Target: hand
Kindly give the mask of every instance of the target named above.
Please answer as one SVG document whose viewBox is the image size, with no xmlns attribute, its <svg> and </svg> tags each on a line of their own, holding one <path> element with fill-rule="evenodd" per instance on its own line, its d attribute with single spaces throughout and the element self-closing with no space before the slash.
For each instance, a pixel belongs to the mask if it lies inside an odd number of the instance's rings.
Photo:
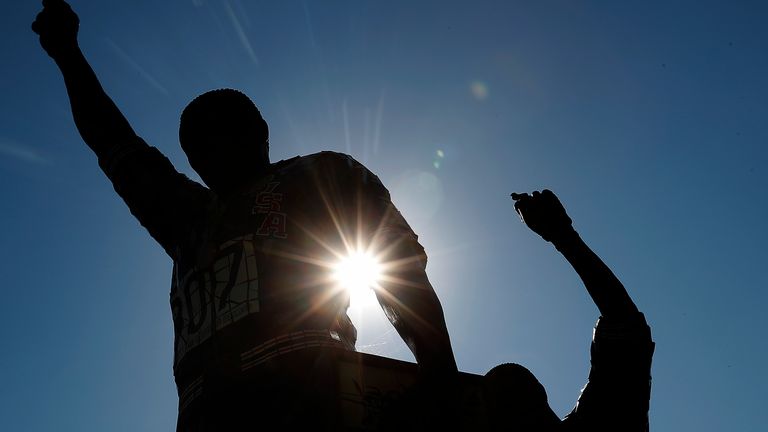
<svg viewBox="0 0 768 432">
<path fill-rule="evenodd" d="M 511 196 L 515 203 L 515 209 L 520 216 L 521 220 L 533 231 L 538 234 L 545 240 L 551 242 L 555 242 L 564 235 L 574 232 L 571 219 L 567 214 L 564 208 L 554 193 L 546 189 L 541 192 L 535 190 L 532 194 L 524 193 L 520 194 L 512 192 Z"/>
<path fill-rule="evenodd" d="M 37 15 L 36 19 L 32 24 L 32 30 L 40 36 L 40 43 L 44 50 L 55 60 L 77 48 L 77 36 L 79 25 L 79 19 L 77 15 L 65 1 L 61 0 L 42 0 L 43 10 Z"/>
</svg>

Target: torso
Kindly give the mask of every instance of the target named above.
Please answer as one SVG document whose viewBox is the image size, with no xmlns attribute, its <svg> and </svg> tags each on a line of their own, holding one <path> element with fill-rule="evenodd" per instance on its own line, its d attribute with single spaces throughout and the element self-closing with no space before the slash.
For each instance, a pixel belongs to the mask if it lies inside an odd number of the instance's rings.
<svg viewBox="0 0 768 432">
<path fill-rule="evenodd" d="M 343 180 L 339 182 L 332 170 L 322 168 L 325 159 L 334 156 L 319 154 L 285 161 L 274 165 L 268 174 L 225 201 L 212 196 L 204 219 L 195 222 L 187 243 L 179 246 L 174 265 L 171 299 L 175 330 L 175 351 L 174 370 L 180 392 L 190 382 L 205 374 L 233 375 L 242 372 L 242 353 L 280 336 L 319 331 L 334 332 L 349 346 L 354 346 L 354 329 L 346 316 L 348 295 L 334 287 L 327 264 L 334 260 L 333 250 L 343 250 L 342 236 L 338 232 L 334 218 L 343 217 L 336 195 L 345 195 Z"/>
</svg>

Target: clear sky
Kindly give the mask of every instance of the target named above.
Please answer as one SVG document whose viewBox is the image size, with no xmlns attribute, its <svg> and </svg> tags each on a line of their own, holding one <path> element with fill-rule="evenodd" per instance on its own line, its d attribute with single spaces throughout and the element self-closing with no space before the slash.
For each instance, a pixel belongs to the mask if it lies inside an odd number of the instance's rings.
<svg viewBox="0 0 768 432">
<path fill-rule="evenodd" d="M 551 406 L 560 416 L 569 412 L 587 378 L 591 329 L 598 315 L 576 275 L 554 249 L 526 229 L 515 216 L 509 192 L 548 188 L 559 194 L 583 237 L 620 277 L 652 326 L 656 346 L 650 419 L 653 431 L 765 431 L 768 300 L 767 253 L 768 187 L 768 7 L 765 2 L 707 1 L 614 2 L 550 1 L 252 1 L 246 0 L 72 1 L 81 18 L 80 43 L 105 87 L 140 135 L 163 151 L 181 171 L 192 174 L 177 141 L 178 115 L 191 98 L 212 88 L 233 87 L 250 94 L 270 124 L 273 161 L 328 149 L 350 153 L 379 175 L 431 256 L 427 271 L 443 304 L 460 370 L 481 374 L 503 361 L 525 364 L 547 388 Z M 62 80 L 30 30 L 39 2 L 10 0 L 0 15 L 0 198 L 0 295 L 0 429 L 10 431 L 170 431 L 175 425 L 176 398 L 172 375 L 172 327 L 168 298 L 171 262 L 118 199 L 73 125 Z M 361 351 L 412 361 L 412 357 L 376 307 L 353 310 Z"/>
</svg>

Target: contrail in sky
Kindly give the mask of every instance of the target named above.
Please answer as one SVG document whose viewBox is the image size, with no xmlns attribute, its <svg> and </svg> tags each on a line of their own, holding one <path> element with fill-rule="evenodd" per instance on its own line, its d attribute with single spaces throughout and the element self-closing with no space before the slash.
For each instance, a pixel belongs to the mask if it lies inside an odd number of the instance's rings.
<svg viewBox="0 0 768 432">
<path fill-rule="evenodd" d="M 314 30 L 312 25 L 310 12 L 306 1 L 301 2 L 303 5 L 305 20 L 307 27 L 311 44 L 314 49 L 317 46 L 314 34 Z"/>
<path fill-rule="evenodd" d="M 310 42 L 317 62 L 319 71 L 318 74 L 321 80 L 322 88 L 324 93 L 326 104 L 327 113 L 329 121 L 333 122 L 335 117 L 334 114 L 334 105 L 331 101 L 331 95 L 327 77 L 326 69 L 323 57 L 317 44 L 314 28 L 312 22 L 310 11 L 307 2 L 303 1 L 302 3 L 304 11 L 304 15 Z"/>
<path fill-rule="evenodd" d="M 364 111 L 364 116 L 363 139 L 363 160 L 366 164 L 368 161 L 369 150 L 371 146 L 371 139 L 370 135 L 371 129 L 370 125 L 371 121 L 371 109 L 367 106 Z"/>
<path fill-rule="evenodd" d="M 251 23 L 250 18 L 249 18 L 247 13 L 240 0 L 233 0 L 235 11 L 236 9 L 245 25 L 246 29 L 251 27 Z"/>
<path fill-rule="evenodd" d="M 162 85 L 118 45 L 110 39 L 106 38 L 105 40 L 118 55 L 120 57 L 133 68 L 153 87 L 165 95 L 169 95 L 168 90 Z"/>
<path fill-rule="evenodd" d="M 50 162 L 37 153 L 35 150 L 28 147 L 9 140 L 0 138 L 0 155 L 8 156 L 25 162 L 37 164 L 49 164 Z"/>
<path fill-rule="evenodd" d="M 342 113 L 346 147 L 345 149 L 347 154 L 351 154 L 351 137 L 349 123 L 347 101 L 345 98 L 342 103 Z"/>
<path fill-rule="evenodd" d="M 378 154 L 381 132 L 381 126 L 383 118 L 384 100 L 384 90 L 382 89 L 376 109 L 374 124 L 373 139 L 373 152 L 374 156 Z"/>
<path fill-rule="evenodd" d="M 304 141 L 296 123 L 293 118 L 285 101 L 281 97 L 280 102 L 280 107 L 283 114 L 286 122 L 292 135 L 294 140 L 300 147 L 302 151 L 306 151 L 307 147 Z"/>
<path fill-rule="evenodd" d="M 254 51 L 246 34 L 245 33 L 241 24 L 228 1 L 224 1 L 223 3 L 229 17 L 232 22 L 234 28 L 243 46 L 247 52 L 249 56 L 254 63 L 258 65 L 258 59 Z"/>
</svg>

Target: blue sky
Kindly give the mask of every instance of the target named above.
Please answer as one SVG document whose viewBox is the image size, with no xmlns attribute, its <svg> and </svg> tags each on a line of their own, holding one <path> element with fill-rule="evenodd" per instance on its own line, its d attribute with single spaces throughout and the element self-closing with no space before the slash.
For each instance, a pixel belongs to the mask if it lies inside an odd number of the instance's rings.
<svg viewBox="0 0 768 432">
<path fill-rule="evenodd" d="M 763 431 L 768 372 L 766 251 L 768 132 L 768 8 L 761 2 L 398 1 L 283 1 L 209 0 L 116 2 L 72 1 L 81 18 L 80 43 L 104 85 L 140 135 L 163 151 L 181 171 L 192 173 L 177 143 L 178 115 L 191 98 L 211 88 L 236 87 L 251 95 L 270 124 L 273 161 L 323 150 L 347 151 L 379 175 L 431 256 L 428 272 L 444 307 L 459 368 L 482 374 L 498 363 L 512 361 L 528 366 L 547 388 L 551 405 L 560 416 L 569 412 L 587 378 L 591 329 L 598 315 L 576 275 L 553 248 L 528 231 L 515 216 L 509 192 L 551 188 L 561 197 L 582 236 L 616 272 L 652 325 L 656 347 L 650 426 L 657 431 Z M 74 128 L 61 78 L 29 29 L 40 3 L 13 1 L 1 14 L 0 193 L 3 202 L 0 214 L 0 294 L 0 428 L 17 431 L 173 430 L 177 400 L 172 377 L 172 332 L 168 295 L 171 263 L 116 196 Z M 361 307 L 351 312 L 359 328 L 359 350 L 406 360 L 413 358 L 376 307 Z"/>
</svg>

